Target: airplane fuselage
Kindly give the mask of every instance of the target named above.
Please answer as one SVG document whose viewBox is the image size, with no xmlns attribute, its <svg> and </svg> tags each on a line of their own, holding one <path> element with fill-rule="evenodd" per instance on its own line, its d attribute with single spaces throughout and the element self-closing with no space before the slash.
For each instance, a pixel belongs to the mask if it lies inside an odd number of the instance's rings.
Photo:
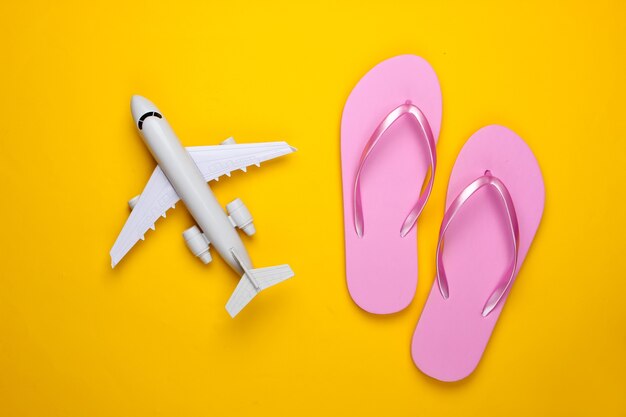
<svg viewBox="0 0 626 417">
<path fill-rule="evenodd" d="M 182 145 L 167 121 L 153 104 L 141 97 L 134 97 L 131 106 L 134 118 L 143 140 L 148 147 L 151 153 L 196 222 L 199 227 L 223 259 L 235 270 L 239 273 L 244 273 L 230 251 L 235 250 L 241 261 L 249 268 L 253 267 L 248 254 L 238 233 L 233 226 L 224 210 L 215 197 L 210 187 L 188 152 Z"/>
</svg>

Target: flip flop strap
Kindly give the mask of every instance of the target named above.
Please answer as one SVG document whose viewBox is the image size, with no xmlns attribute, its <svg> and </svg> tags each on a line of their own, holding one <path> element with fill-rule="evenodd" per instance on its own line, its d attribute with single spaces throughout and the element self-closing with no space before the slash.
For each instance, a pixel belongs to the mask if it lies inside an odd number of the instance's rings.
<svg viewBox="0 0 626 417">
<path fill-rule="evenodd" d="M 519 228 L 518 221 L 513 201 L 508 190 L 502 181 L 493 175 L 488 169 L 484 175 L 476 179 L 464 189 L 454 200 L 446 212 L 443 219 L 440 230 L 436 256 L 437 280 L 440 291 L 444 299 L 448 299 L 449 295 L 449 291 L 447 279 L 443 263 L 443 256 L 442 252 L 445 234 L 453 219 L 462 207 L 472 195 L 485 186 L 489 186 L 495 189 L 498 193 L 505 209 L 512 240 L 513 254 L 512 260 L 498 283 L 483 307 L 482 316 L 485 317 L 495 309 L 511 285 L 515 276 L 517 265 L 519 246 Z"/>
<path fill-rule="evenodd" d="M 436 146 L 432 131 L 426 117 L 418 107 L 408 101 L 404 104 L 399 106 L 390 112 L 377 127 L 364 148 L 357 171 L 354 183 L 354 204 L 353 208 L 355 229 L 358 237 L 362 237 L 364 232 L 364 224 L 360 185 L 361 174 L 366 161 L 383 135 L 398 119 L 404 115 L 411 115 L 416 122 L 419 128 L 420 137 L 427 143 L 431 173 L 426 186 L 421 193 L 417 201 L 405 219 L 400 231 L 402 237 L 406 236 L 413 227 L 427 202 L 432 190 L 436 166 Z"/>
</svg>

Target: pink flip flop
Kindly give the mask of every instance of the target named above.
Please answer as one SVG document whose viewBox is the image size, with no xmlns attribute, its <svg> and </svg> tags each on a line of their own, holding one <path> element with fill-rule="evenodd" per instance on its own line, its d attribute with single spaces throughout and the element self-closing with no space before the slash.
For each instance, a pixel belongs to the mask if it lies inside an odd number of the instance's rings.
<svg viewBox="0 0 626 417">
<path fill-rule="evenodd" d="M 415 293 L 417 282 L 417 245 L 415 224 L 431 192 L 436 165 L 436 144 L 441 123 L 442 103 L 440 86 L 435 72 L 424 59 L 411 55 L 402 55 L 383 61 L 367 73 L 351 92 L 343 111 L 341 127 L 341 147 L 347 283 L 350 294 L 355 303 L 368 312 L 379 314 L 395 313 L 409 305 Z M 426 182 L 429 168 L 432 174 Z"/>
<path fill-rule="evenodd" d="M 516 276 L 523 262 L 540 222 L 543 212 L 545 193 L 541 171 L 531 150 L 519 136 L 505 127 L 493 125 L 482 128 L 469 139 L 458 156 L 449 182 L 445 215 L 441 226 L 437 251 L 437 276 L 414 333 L 412 344 L 412 357 L 418 368 L 427 375 L 442 381 L 458 381 L 473 372 L 482 356 Z"/>
</svg>

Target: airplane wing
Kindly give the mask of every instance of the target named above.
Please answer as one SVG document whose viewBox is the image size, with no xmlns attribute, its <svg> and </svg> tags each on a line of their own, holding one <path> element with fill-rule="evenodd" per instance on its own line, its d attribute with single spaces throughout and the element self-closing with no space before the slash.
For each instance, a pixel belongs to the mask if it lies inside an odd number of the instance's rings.
<svg viewBox="0 0 626 417">
<path fill-rule="evenodd" d="M 139 240 L 144 240 L 144 236 L 148 229 L 155 230 L 155 222 L 179 201 L 179 197 L 162 170 L 157 166 L 142 193 L 136 205 L 132 211 L 110 252 L 112 265 L 113 268 Z M 260 166 L 260 163 L 296 151 L 285 142 L 268 142 L 264 143 L 240 144 L 229 144 L 210 146 L 186 147 L 206 181 L 217 180 L 223 175 L 230 175 L 231 171 L 239 169 L 246 171 L 247 166 L 254 165 Z"/>
<path fill-rule="evenodd" d="M 113 268 L 126 254 L 135 244 L 139 239 L 144 240 L 145 233 L 150 229 L 154 230 L 156 220 L 166 216 L 166 211 L 170 208 L 174 208 L 175 204 L 179 201 L 179 197 L 162 170 L 157 166 L 141 194 L 139 199 L 128 218 L 113 247 L 110 252 L 112 265 Z"/>
<path fill-rule="evenodd" d="M 186 147 L 187 150 L 193 158 L 204 177 L 207 182 L 213 180 L 219 180 L 219 176 L 226 175 L 230 176 L 231 171 L 240 169 L 245 172 L 248 166 L 255 165 L 260 167 L 260 163 L 272 159 L 294 152 L 295 148 L 291 147 L 285 142 L 268 142 L 264 143 L 238 144 L 230 144 L 210 146 Z"/>
</svg>

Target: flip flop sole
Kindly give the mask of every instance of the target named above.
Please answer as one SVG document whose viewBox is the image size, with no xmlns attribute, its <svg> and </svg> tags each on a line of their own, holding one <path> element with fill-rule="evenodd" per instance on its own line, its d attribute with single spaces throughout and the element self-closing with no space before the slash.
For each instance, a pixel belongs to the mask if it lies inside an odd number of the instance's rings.
<svg viewBox="0 0 626 417">
<path fill-rule="evenodd" d="M 485 317 L 481 314 L 484 305 L 511 261 L 511 242 L 510 231 L 501 201 L 495 192 L 481 188 L 460 210 L 446 233 L 443 259 L 449 286 L 449 299 L 443 299 L 436 279 L 415 330 L 412 342 L 412 357 L 418 368 L 427 375 L 443 381 L 456 381 L 464 378 L 473 372 L 481 358 L 506 300 L 507 294 L 490 314 Z M 525 142 L 514 132 L 502 126 L 493 125 L 482 128 L 469 139 L 458 156 L 449 181 L 446 208 L 466 186 L 489 170 L 505 184 L 512 198 L 519 224 L 520 239 L 517 273 L 522 264 L 539 225 L 543 212 L 545 196 L 544 184 L 539 166 L 532 152 Z"/>
<path fill-rule="evenodd" d="M 403 310 L 412 300 L 417 286 L 417 245 L 415 228 L 404 237 L 400 237 L 401 226 L 417 199 L 429 165 L 427 146 L 424 140 L 420 138 L 414 121 L 407 118 L 399 119 L 389 130 L 369 159 L 361 177 L 362 200 L 364 220 L 364 234 L 361 239 L 356 234 L 353 215 L 353 190 L 355 176 L 363 150 L 375 129 L 390 111 L 409 100 L 426 115 L 436 141 L 440 130 L 442 107 L 441 91 L 435 71 L 424 59 L 411 55 L 402 55 L 383 61 L 367 73 L 353 89 L 344 107 L 341 125 L 341 147 L 347 282 L 350 295 L 357 305 L 370 313 L 387 314 Z"/>
</svg>

